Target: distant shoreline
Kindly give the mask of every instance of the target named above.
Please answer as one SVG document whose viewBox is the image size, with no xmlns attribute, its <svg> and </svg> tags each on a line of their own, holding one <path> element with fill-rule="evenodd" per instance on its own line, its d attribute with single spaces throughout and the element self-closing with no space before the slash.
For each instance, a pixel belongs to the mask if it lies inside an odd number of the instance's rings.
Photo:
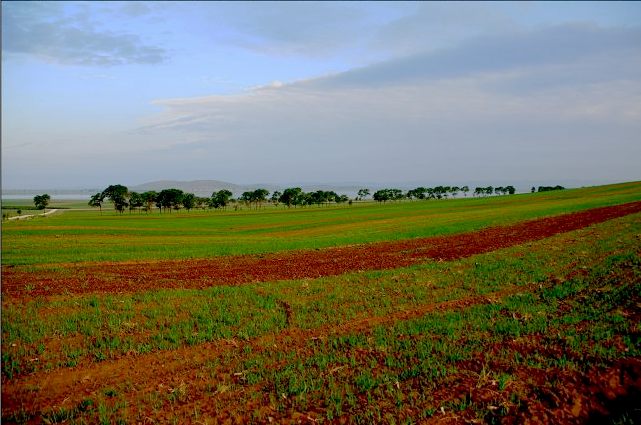
<svg viewBox="0 0 641 425">
<path fill-rule="evenodd" d="M 54 200 L 77 200 L 81 201 L 90 199 L 91 195 L 87 194 L 72 193 L 66 194 L 61 194 L 49 193 L 53 201 Z M 29 200 L 36 196 L 48 192 L 43 191 L 38 193 L 11 194 L 2 194 L 1 198 L 3 202 L 14 200 Z"/>
</svg>

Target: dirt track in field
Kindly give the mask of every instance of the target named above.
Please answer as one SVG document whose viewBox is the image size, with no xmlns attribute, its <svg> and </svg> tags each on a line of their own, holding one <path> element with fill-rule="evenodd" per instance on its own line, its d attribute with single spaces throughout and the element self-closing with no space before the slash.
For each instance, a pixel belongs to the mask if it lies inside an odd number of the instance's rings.
<svg viewBox="0 0 641 425">
<path fill-rule="evenodd" d="M 599 208 L 557 216 L 527 221 L 505 226 L 488 228 L 479 231 L 455 235 L 366 244 L 325 249 L 287 252 L 270 254 L 218 257 L 209 259 L 116 263 L 95 263 L 69 266 L 60 271 L 43 270 L 36 273 L 27 271 L 19 267 L 2 267 L 2 295 L 28 297 L 69 293 L 90 293 L 94 292 L 115 293 L 142 291 L 163 288 L 202 288 L 218 285 L 237 285 L 246 283 L 322 277 L 357 271 L 391 269 L 419 263 L 427 259 L 450 260 L 466 257 L 541 239 L 641 211 L 641 201 L 619 205 Z"/>
</svg>

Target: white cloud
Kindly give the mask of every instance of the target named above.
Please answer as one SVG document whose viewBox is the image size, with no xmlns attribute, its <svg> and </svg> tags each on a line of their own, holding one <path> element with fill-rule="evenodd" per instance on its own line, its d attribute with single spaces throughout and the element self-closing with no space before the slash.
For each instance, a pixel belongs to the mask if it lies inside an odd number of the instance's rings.
<svg viewBox="0 0 641 425">
<path fill-rule="evenodd" d="M 198 8 L 209 24 L 215 27 L 225 27 L 228 33 L 224 41 L 265 54 L 280 54 L 310 56 L 323 56 L 335 53 L 338 50 L 358 44 L 371 33 L 371 29 L 378 19 L 372 13 L 382 6 L 375 4 L 363 4 L 344 2 L 231 2 L 225 3 L 196 4 Z"/>
<path fill-rule="evenodd" d="M 215 158 L 224 151 L 226 166 L 249 170 L 263 178 L 290 180 L 296 176 L 306 176 L 310 179 L 368 179 L 409 180 L 424 178 L 478 178 L 486 174 L 482 169 L 487 166 L 498 171 L 512 162 L 535 168 L 539 164 L 564 160 L 576 165 L 608 160 L 621 171 L 630 171 L 633 161 L 629 153 L 639 151 L 637 136 L 641 130 L 641 84 L 628 82 L 605 83 L 524 97 L 488 91 L 483 87 L 501 76 L 494 74 L 483 77 L 454 79 L 410 86 L 389 86 L 377 89 L 313 90 L 294 87 L 258 91 L 240 95 L 160 102 L 168 109 L 156 119 L 156 134 L 179 141 L 170 146 L 177 155 L 183 155 L 197 143 L 200 158 Z M 604 155 L 601 148 L 616 138 L 620 149 L 612 149 Z"/>
<path fill-rule="evenodd" d="M 102 29 L 91 18 L 92 14 L 87 9 L 91 5 L 77 4 L 72 12 L 67 11 L 62 4 L 49 4 L 45 2 L 9 2 L 3 5 L 2 29 L 3 53 L 11 55 L 31 55 L 48 62 L 71 65 L 108 66 L 136 63 L 141 64 L 157 64 L 166 60 L 166 53 L 163 48 L 145 43 L 135 34 Z"/>
<path fill-rule="evenodd" d="M 266 87 L 235 95 L 159 100 L 165 111 L 153 117 L 141 131 L 180 140 L 169 147 L 179 155 L 186 155 L 197 145 L 200 157 L 225 151 L 227 164 L 252 169 L 255 174 L 290 180 L 292 175 L 304 175 L 311 179 L 327 180 L 330 174 L 341 180 L 363 179 L 414 180 L 424 178 L 477 178 L 481 175 L 498 175 L 516 163 L 539 179 L 552 172 L 562 175 L 568 170 L 588 175 L 595 163 L 602 162 L 613 172 L 633 174 L 636 167 L 630 153 L 641 153 L 638 138 L 641 128 L 641 64 L 636 55 L 626 56 L 619 53 L 635 51 L 636 32 L 608 31 L 582 27 L 568 27 L 523 34 L 518 40 L 526 51 L 519 51 L 519 43 L 512 40 L 476 41 L 475 58 L 466 58 L 472 49 L 468 44 L 437 54 L 402 59 L 319 79 Z M 603 146 L 614 139 L 618 148 L 605 151 Z M 566 170 L 559 166 L 564 161 L 574 165 Z M 613 57 L 624 61 L 616 66 L 610 62 Z M 446 63 L 433 63 L 438 58 L 447 58 Z M 554 38 L 560 34 L 569 35 L 562 39 Z M 559 47 L 548 45 L 553 39 Z"/>
<path fill-rule="evenodd" d="M 138 129 L 127 131 L 132 121 L 109 121 L 92 117 L 78 125 L 70 112 L 65 123 L 42 120 L 35 127 L 25 117 L 16 121 L 3 116 L 3 140 L 9 141 L 9 155 L 3 155 L 3 174 L 15 180 L 72 168 L 92 174 L 97 166 L 116 177 L 148 174 L 140 179 L 214 177 L 237 181 L 347 180 L 432 181 L 525 177 L 553 179 L 557 176 L 583 177 L 609 173 L 612 179 L 640 178 L 637 158 L 641 156 L 641 32 L 637 26 L 609 28 L 583 23 L 524 29 L 484 3 L 454 7 L 430 3 L 381 4 L 377 3 L 176 3 L 149 4 L 103 3 L 98 15 L 90 4 L 40 2 L 36 3 L 3 3 L 3 33 L 5 57 L 21 53 L 60 64 L 106 65 L 162 62 L 168 51 L 136 34 L 161 39 L 182 57 L 162 69 L 172 93 L 189 92 L 183 76 L 195 70 L 208 85 L 241 88 L 260 81 L 242 84 L 244 74 L 267 75 L 255 57 L 283 58 L 282 67 L 299 67 L 289 80 L 271 71 L 260 85 L 235 94 L 157 100 L 163 112 L 145 118 Z M 205 68 L 201 59 L 214 51 L 230 55 L 224 76 L 216 65 Z M 309 75 L 373 61 L 377 62 L 332 75 Z M 108 79 L 110 74 L 72 71 L 82 78 Z M 134 34 L 124 30 L 127 21 L 145 18 Z M 180 29 L 195 43 L 181 51 Z M 306 66 L 320 57 L 332 67 Z M 236 55 L 238 45 L 259 53 Z M 126 73 L 111 69 L 117 81 L 126 80 Z M 136 93 L 141 84 L 122 85 Z M 167 23 L 153 24 L 163 13 Z M 336 60 L 343 53 L 349 60 Z"/>
<path fill-rule="evenodd" d="M 478 37 L 447 49 L 417 53 L 403 57 L 391 59 L 323 78 L 311 79 L 310 84 L 325 88 L 358 86 L 367 87 L 404 82 L 444 79 L 512 69 L 536 69 L 559 65 L 581 67 L 588 76 L 600 80 L 608 80 L 624 74 L 628 77 L 636 77 L 636 68 L 625 70 L 617 60 L 637 66 L 641 55 L 641 29 L 606 29 L 591 25 L 564 25 L 531 31 L 511 32 L 507 34 Z M 586 63 L 586 59 L 600 59 L 600 64 L 611 67 L 611 72 L 602 75 L 603 65 Z M 580 83 L 584 75 L 578 75 Z"/>
</svg>

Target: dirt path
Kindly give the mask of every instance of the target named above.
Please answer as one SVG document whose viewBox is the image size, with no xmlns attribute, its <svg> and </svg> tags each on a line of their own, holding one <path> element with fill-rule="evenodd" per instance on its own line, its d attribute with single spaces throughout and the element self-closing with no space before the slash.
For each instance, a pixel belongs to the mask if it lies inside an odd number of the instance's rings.
<svg viewBox="0 0 641 425">
<path fill-rule="evenodd" d="M 46 212 L 42 214 L 36 214 L 22 215 L 13 217 L 9 217 L 8 220 L 19 220 L 26 219 L 38 216 L 42 217 L 50 215 L 58 211 L 58 209 L 53 209 L 48 212 Z"/>
<path fill-rule="evenodd" d="M 641 212 L 641 201 L 619 205 L 592 209 L 574 213 L 522 222 L 507 226 L 494 227 L 463 234 L 313 250 L 257 255 L 234 256 L 192 260 L 115 263 L 95 263 L 69 266 L 60 271 L 41 270 L 36 273 L 27 271 L 19 267 L 2 267 L 2 294 L 20 297 L 44 296 L 65 293 L 89 293 L 93 292 L 114 293 L 142 291 L 163 288 L 202 288 L 218 285 L 237 285 L 245 283 L 323 277 L 357 271 L 391 269 L 419 263 L 427 259 L 450 260 L 466 257 L 545 238 L 630 214 Z"/>
</svg>

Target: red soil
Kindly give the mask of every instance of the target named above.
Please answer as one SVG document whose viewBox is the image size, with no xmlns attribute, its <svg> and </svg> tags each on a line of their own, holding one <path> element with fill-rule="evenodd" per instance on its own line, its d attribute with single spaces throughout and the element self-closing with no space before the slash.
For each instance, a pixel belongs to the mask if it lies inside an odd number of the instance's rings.
<svg viewBox="0 0 641 425">
<path fill-rule="evenodd" d="M 119 396 L 127 401 L 130 415 L 147 418 L 150 423 L 166 423 L 176 416 L 187 422 L 200 423 L 191 416 L 195 410 L 215 423 L 249 423 L 252 410 L 267 410 L 281 423 L 310 423 L 324 413 L 319 406 L 310 406 L 310 412 L 297 413 L 295 409 L 278 412 L 272 408 L 269 399 L 251 396 L 270 391 L 265 388 L 238 381 L 244 367 L 242 360 L 249 347 L 251 352 L 296 352 L 299 359 L 311 355 L 310 341 L 347 333 L 367 333 L 377 325 L 386 325 L 420 316 L 433 311 L 454 311 L 490 302 L 512 294 L 532 291 L 539 284 L 526 287 L 515 287 L 483 296 L 476 295 L 446 302 L 424 305 L 409 311 L 402 311 L 382 317 L 366 317 L 336 325 L 306 330 L 291 328 L 248 341 L 224 340 L 155 353 L 122 357 L 116 360 L 36 373 L 3 382 L 2 393 L 3 417 L 22 410 L 29 413 L 28 423 L 37 423 L 43 413 L 61 408 L 71 409 L 84 399 L 99 399 L 106 388 L 117 388 Z M 508 406 L 509 415 L 495 418 L 509 424 L 526 423 L 601 423 L 613 412 L 633 406 L 641 392 L 641 360 L 633 358 L 616 361 L 606 367 L 592 367 L 585 372 L 551 369 L 545 370 L 502 363 L 494 358 L 494 353 L 506 346 L 489 345 L 478 359 L 457 363 L 459 373 L 450 374 L 436 389 L 430 389 L 432 404 L 441 404 L 468 396 L 482 409 L 491 412 L 490 406 Z M 473 410 L 457 413 L 451 409 L 446 413 L 437 412 L 430 422 L 453 424 L 478 423 Z M 485 367 L 491 370 L 508 370 L 513 377 L 505 391 L 499 391 L 495 378 L 491 373 L 484 379 Z M 185 387 L 184 398 L 175 404 L 160 398 L 160 406 L 153 408 L 149 405 L 155 394 L 171 394 Z M 523 341 L 512 341 L 507 344 L 511 351 L 527 353 L 537 349 L 538 339 Z M 423 391 L 419 378 L 412 378 L 401 383 L 407 393 L 412 388 Z M 240 382 L 233 388 L 213 393 L 216 383 Z M 510 394 L 519 394 L 520 402 L 509 399 Z M 217 359 L 217 368 L 211 369 L 210 362 Z M 418 412 L 408 411 L 406 415 L 415 416 Z"/>
<path fill-rule="evenodd" d="M 535 285 L 528 287 L 514 287 L 482 296 L 476 295 L 445 302 L 426 304 L 411 310 L 401 311 L 383 316 L 368 316 L 339 324 L 312 329 L 288 328 L 276 334 L 268 334 L 248 341 L 234 340 L 221 340 L 168 351 L 160 351 L 147 354 L 120 357 L 115 360 L 96 363 L 83 364 L 78 367 L 39 372 L 3 382 L 2 395 L 3 410 L 14 411 L 29 404 L 29 411 L 44 411 L 48 407 L 64 404 L 73 405 L 88 395 L 96 395 L 100 389 L 127 381 L 131 382 L 138 390 L 142 387 L 153 390 L 156 386 L 149 383 L 164 383 L 169 386 L 174 386 L 182 381 L 191 383 L 193 391 L 200 380 L 198 376 L 208 361 L 227 352 L 235 353 L 230 359 L 241 358 L 246 347 L 252 347 L 252 352 L 263 351 L 273 346 L 284 352 L 295 350 L 301 356 L 309 349 L 307 341 L 354 332 L 365 332 L 378 325 L 385 325 L 422 316 L 433 311 L 461 310 L 474 305 L 490 303 L 507 296 L 532 290 Z M 232 359 L 227 375 L 232 376 L 234 366 L 238 366 Z"/>
<path fill-rule="evenodd" d="M 2 382 L 3 421 L 23 409 L 30 416 L 29 423 L 38 423 L 43 412 L 62 407 L 70 409 L 86 398 L 99 399 L 107 386 L 114 386 L 132 411 L 129 420 L 139 414 L 151 423 L 168 422 L 174 414 L 185 419 L 198 407 L 204 416 L 214 418 L 216 422 L 248 422 L 252 407 L 269 409 L 269 400 L 251 398 L 266 390 L 245 384 L 218 393 L 214 384 L 234 380 L 242 369 L 242 355 L 249 346 L 252 352 L 273 348 L 285 352 L 295 351 L 304 357 L 310 340 L 321 339 L 333 334 L 367 331 L 378 325 L 385 325 L 441 310 L 452 311 L 490 302 L 514 293 L 531 291 L 533 286 L 508 289 L 484 296 L 474 295 L 451 301 L 420 306 L 411 311 L 401 311 L 382 317 L 366 317 L 333 326 L 307 330 L 293 328 L 247 341 L 226 340 L 143 355 L 129 355 L 115 360 L 44 371 Z M 72 281 L 71 292 L 109 291 L 127 291 L 160 287 L 198 287 L 219 284 L 239 284 L 253 281 L 322 276 L 355 270 L 390 268 L 421 261 L 426 258 L 454 259 L 535 240 L 628 214 L 641 211 L 641 202 L 621 206 L 602 208 L 460 235 L 303 252 L 197 260 L 130 264 L 92 264 L 69 267 L 74 278 L 64 277 L 64 285 Z M 434 402 L 452 400 L 468 394 L 476 403 L 498 407 L 503 403 L 511 407 L 509 416 L 500 419 L 505 423 L 574 423 L 599 422 L 616 410 L 616 403 L 635 403 L 641 393 L 641 363 L 637 358 L 612 363 L 607 368 L 593 368 L 584 373 L 575 373 L 519 367 L 509 372 L 519 379 L 509 384 L 509 391 L 498 393 L 495 383 L 481 383 L 482 361 L 477 367 L 461 365 L 461 373 L 454 376 L 433 393 Z M 49 273 L 44 277 L 9 268 L 3 271 L 3 294 L 28 295 L 61 293 L 65 288 L 54 281 L 71 272 Z M 471 410 L 461 414 L 437 413 L 431 420 L 441 423 L 467 423 L 476 421 Z M 185 399 L 175 403 L 162 399 L 158 411 L 151 407 L 154 393 L 179 394 L 182 387 L 186 387 Z M 289 418 L 290 412 L 274 413 L 280 423 L 312 422 L 315 415 Z M 31 293 L 23 289 L 25 282 L 46 282 L 50 278 L 49 289 L 37 286 Z M 518 408 L 508 396 L 512 393 L 526 395 Z M 213 358 L 221 361 L 214 377 L 208 364 Z M 7 275 L 15 280 L 7 289 Z M 556 382 L 554 391 L 547 386 L 549 382 Z"/>
<path fill-rule="evenodd" d="M 24 270 L 19 267 L 2 267 L 2 294 L 13 296 L 31 296 L 73 293 L 106 292 L 111 293 L 140 291 L 163 288 L 203 288 L 216 285 L 236 285 L 245 283 L 308 278 L 336 275 L 354 271 L 392 269 L 422 262 L 426 259 L 449 260 L 466 257 L 541 239 L 641 211 L 641 201 L 620 205 L 597 208 L 569 214 L 527 221 L 506 226 L 488 228 L 479 231 L 455 235 L 339 247 L 317 250 L 298 251 L 258 255 L 249 255 L 190 260 L 119 263 L 95 263 L 69 266 L 60 271 L 43 270 L 36 273 Z"/>
</svg>

